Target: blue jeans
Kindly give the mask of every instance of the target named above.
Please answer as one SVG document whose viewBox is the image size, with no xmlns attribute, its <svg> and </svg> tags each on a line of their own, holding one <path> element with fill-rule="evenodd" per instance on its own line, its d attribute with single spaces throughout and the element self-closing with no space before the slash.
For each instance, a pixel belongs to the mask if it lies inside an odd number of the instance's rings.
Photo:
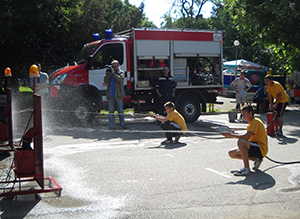
<svg viewBox="0 0 300 219">
<path fill-rule="evenodd" d="M 109 101 L 108 99 L 109 116 L 109 124 L 111 128 L 115 128 L 115 115 L 114 117 L 115 106 L 116 104 L 116 108 L 118 112 L 120 124 L 122 126 L 124 126 L 124 118 L 123 103 L 123 99 L 119 100 L 113 97 L 110 97 Z"/>
</svg>

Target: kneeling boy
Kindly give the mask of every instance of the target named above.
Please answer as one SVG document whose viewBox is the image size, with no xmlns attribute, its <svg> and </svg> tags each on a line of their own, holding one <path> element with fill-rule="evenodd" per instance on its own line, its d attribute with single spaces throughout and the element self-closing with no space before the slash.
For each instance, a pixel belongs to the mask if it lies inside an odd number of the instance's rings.
<svg viewBox="0 0 300 219">
<path fill-rule="evenodd" d="M 238 140 L 237 144 L 239 148 L 235 148 L 229 151 L 229 157 L 236 159 L 242 159 L 244 164 L 244 168 L 234 172 L 234 175 L 238 176 L 242 176 L 247 175 L 251 173 L 249 166 L 249 160 L 254 161 L 254 165 L 253 170 L 257 170 L 262 162 L 264 157 L 267 155 L 268 150 L 268 146 L 267 135 L 266 130 L 262 122 L 259 118 L 254 117 L 254 113 L 253 109 L 251 105 L 246 105 L 248 106 L 243 107 L 241 111 L 244 120 L 249 123 L 247 127 L 247 133 L 242 135 L 238 134 L 230 133 L 222 133 L 226 137 L 237 138 Z"/>
<path fill-rule="evenodd" d="M 169 101 L 164 104 L 164 107 L 167 114 L 167 116 L 166 117 L 159 115 L 154 115 L 156 114 L 148 115 L 156 119 L 161 122 L 161 128 L 164 130 L 180 130 L 183 132 L 167 132 L 165 133 L 167 138 L 167 140 L 163 141 L 162 144 L 168 144 L 173 143 L 172 137 L 175 137 L 175 141 L 173 142 L 177 143 L 181 136 L 181 134 L 185 134 L 186 128 L 186 124 L 184 119 L 182 115 L 175 109 L 175 105 L 173 102 Z"/>
</svg>

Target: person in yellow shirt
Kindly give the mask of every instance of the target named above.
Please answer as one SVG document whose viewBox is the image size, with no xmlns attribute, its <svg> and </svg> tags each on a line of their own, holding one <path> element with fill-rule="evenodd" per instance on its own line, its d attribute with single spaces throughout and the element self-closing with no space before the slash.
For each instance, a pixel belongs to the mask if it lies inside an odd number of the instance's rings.
<svg viewBox="0 0 300 219">
<path fill-rule="evenodd" d="M 283 124 L 283 119 L 282 117 L 288 102 L 288 96 L 282 85 L 278 82 L 277 81 L 273 81 L 273 77 L 271 75 L 267 75 L 266 77 L 265 75 L 265 82 L 267 86 L 267 90 L 271 109 L 276 110 L 276 121 L 278 125 L 278 130 L 276 130 L 275 135 L 283 136 L 282 130 Z M 272 103 L 272 96 L 274 100 Z"/>
<path fill-rule="evenodd" d="M 253 169 L 256 171 L 260 166 L 264 158 L 267 154 L 268 150 L 268 144 L 267 133 L 262 121 L 254 116 L 254 111 L 252 105 L 247 105 L 242 108 L 241 112 L 243 119 L 248 122 L 247 130 L 246 134 L 224 133 L 222 134 L 227 138 L 237 138 L 238 140 L 237 144 L 238 148 L 231 149 L 228 153 L 231 158 L 236 159 L 243 159 L 244 167 L 238 171 L 231 172 L 236 176 L 244 176 L 250 174 L 251 172 L 249 165 L 249 160 L 254 161 L 254 165 Z"/>
<path fill-rule="evenodd" d="M 163 130 L 180 130 L 183 132 L 166 132 L 166 134 L 167 140 L 164 141 L 160 144 L 168 144 L 173 143 L 173 142 L 172 138 L 175 137 L 175 139 L 174 143 L 178 143 L 179 140 L 182 134 L 185 134 L 186 129 L 187 131 L 185 119 L 183 117 L 175 108 L 175 104 L 173 102 L 169 101 L 164 104 L 164 107 L 167 114 L 167 116 L 166 117 L 156 114 L 149 114 L 149 116 L 154 118 L 161 122 L 161 125 L 160 125 Z"/>
</svg>

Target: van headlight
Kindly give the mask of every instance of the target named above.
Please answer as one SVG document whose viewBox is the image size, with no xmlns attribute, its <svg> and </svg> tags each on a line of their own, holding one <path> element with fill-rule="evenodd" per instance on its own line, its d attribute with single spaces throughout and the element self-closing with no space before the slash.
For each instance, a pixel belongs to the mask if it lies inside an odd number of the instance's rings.
<svg viewBox="0 0 300 219">
<path fill-rule="evenodd" d="M 55 77 L 51 83 L 51 85 L 58 85 L 62 84 L 65 79 L 67 75 L 66 72 L 65 74 L 61 74 Z"/>
</svg>

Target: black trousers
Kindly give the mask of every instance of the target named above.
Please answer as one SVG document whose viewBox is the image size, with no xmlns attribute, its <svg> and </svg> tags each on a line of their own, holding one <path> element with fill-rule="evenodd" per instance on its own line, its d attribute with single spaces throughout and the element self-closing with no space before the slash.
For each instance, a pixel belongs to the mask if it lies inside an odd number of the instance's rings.
<svg viewBox="0 0 300 219">
<path fill-rule="evenodd" d="M 162 97 L 158 99 L 157 104 L 157 113 L 161 115 L 164 115 L 164 110 L 165 112 L 164 105 L 165 103 L 169 101 L 172 101 L 172 95 L 170 94 L 162 94 Z"/>
<path fill-rule="evenodd" d="M 160 125 L 163 130 L 181 130 L 180 126 L 177 124 L 173 122 L 168 121 L 164 123 L 163 123 Z M 167 138 L 167 140 L 172 140 L 172 137 L 175 137 L 176 135 L 180 135 L 183 133 L 179 132 L 166 132 L 165 134 Z"/>
</svg>

